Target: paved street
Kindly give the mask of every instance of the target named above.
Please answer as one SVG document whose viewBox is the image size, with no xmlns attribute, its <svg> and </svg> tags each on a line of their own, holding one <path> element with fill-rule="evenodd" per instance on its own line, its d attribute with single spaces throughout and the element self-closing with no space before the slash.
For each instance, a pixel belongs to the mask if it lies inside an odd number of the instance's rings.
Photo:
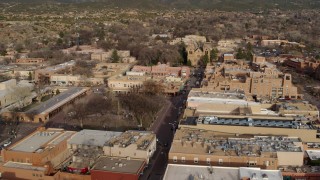
<svg viewBox="0 0 320 180">
<path fill-rule="evenodd" d="M 171 123 L 178 123 L 180 115 L 179 113 L 179 109 L 183 109 L 184 104 L 183 103 L 187 98 L 188 93 L 191 87 L 196 87 L 196 81 L 201 81 L 203 74 L 203 70 L 195 70 L 195 77 L 191 77 L 189 85 L 188 90 L 185 94 L 183 94 L 170 98 L 168 102 L 160 112 L 158 117 L 151 128 L 151 130 L 157 134 L 158 141 L 157 150 L 151 160 L 150 165 L 145 172 L 143 176 L 140 177 L 141 180 L 158 180 L 162 179 L 163 175 L 164 175 L 168 158 L 168 153 L 170 149 L 174 134 L 174 129 Z M 200 71 L 201 75 L 197 76 Z"/>
</svg>

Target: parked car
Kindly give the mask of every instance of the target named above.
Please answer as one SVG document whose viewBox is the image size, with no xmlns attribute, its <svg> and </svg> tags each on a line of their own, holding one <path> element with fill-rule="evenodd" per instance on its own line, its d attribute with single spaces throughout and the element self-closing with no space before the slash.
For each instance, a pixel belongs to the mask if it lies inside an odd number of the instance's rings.
<svg viewBox="0 0 320 180">
<path fill-rule="evenodd" d="M 8 141 L 4 143 L 3 146 L 6 147 L 10 145 L 11 143 L 11 141 Z"/>
</svg>

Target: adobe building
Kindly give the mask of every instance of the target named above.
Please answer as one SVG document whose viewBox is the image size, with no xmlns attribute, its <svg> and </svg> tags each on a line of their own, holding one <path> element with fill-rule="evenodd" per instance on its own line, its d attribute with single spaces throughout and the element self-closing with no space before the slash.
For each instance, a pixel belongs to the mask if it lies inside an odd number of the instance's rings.
<svg viewBox="0 0 320 180">
<path fill-rule="evenodd" d="M 99 62 L 101 63 L 97 63 L 95 68 L 93 70 L 94 77 L 99 78 L 108 78 L 116 76 L 125 74 L 128 71 L 132 68 L 135 63 L 115 63 Z"/>
<path fill-rule="evenodd" d="M 317 106 L 310 104 L 306 102 L 300 102 L 295 103 L 277 103 L 276 109 L 279 113 L 280 115 L 285 116 L 290 116 L 294 117 L 301 116 L 317 118 L 319 118 L 319 111 L 317 107 Z"/>
<path fill-rule="evenodd" d="M 275 117 L 279 118 L 284 117 L 304 117 L 314 119 L 319 117 L 319 111 L 317 107 L 307 102 L 297 102 L 291 101 L 274 103 L 268 102 L 255 102 L 253 98 L 245 96 L 244 92 L 238 91 L 229 91 L 221 92 L 205 91 L 202 89 L 197 89 L 193 88 L 189 93 L 186 103 L 185 118 L 186 116 L 213 115 L 235 115 L 252 116 L 271 117 Z"/>
<path fill-rule="evenodd" d="M 54 116 L 55 114 L 59 112 L 67 105 L 74 102 L 77 99 L 82 97 L 86 95 L 88 88 L 77 87 L 73 87 L 63 92 L 40 104 L 24 112 L 5 112 L 1 114 L 1 117 L 7 119 L 11 119 L 26 122 L 44 123 L 48 121 L 50 117 Z"/>
<path fill-rule="evenodd" d="M 43 166 L 45 167 L 39 166 L 33 166 L 32 164 L 24 163 L 20 163 L 9 161 L 0 166 L 0 178 L 13 180 L 30 179 L 38 179 L 49 180 L 53 180 L 53 177 L 48 175 L 48 170 L 49 170 L 48 166 Z"/>
<path fill-rule="evenodd" d="M 21 59 L 16 59 L 16 64 L 25 64 L 30 65 L 28 64 L 33 64 L 37 65 L 38 64 L 42 64 L 44 62 L 44 58 L 19 58 Z"/>
<path fill-rule="evenodd" d="M 79 149 L 83 149 L 94 148 L 99 149 L 99 147 L 102 151 L 104 144 L 110 140 L 110 139 L 121 135 L 122 133 L 123 132 L 110 131 L 106 131 L 94 130 L 84 129 L 74 134 L 68 141 L 68 148 L 72 151 L 76 151 Z"/>
<path fill-rule="evenodd" d="M 179 67 L 172 67 L 167 64 L 159 64 L 155 66 L 133 66 L 132 71 L 127 71 L 125 76 L 120 75 L 111 77 L 108 80 L 108 86 L 110 90 L 116 93 L 127 93 L 131 91 L 139 91 L 143 86 L 144 82 L 149 81 L 153 81 L 157 83 L 162 87 L 163 87 L 164 93 L 169 94 L 175 95 L 179 93 L 181 89 L 183 89 L 185 81 L 187 80 L 190 75 L 190 68 L 185 66 Z"/>
<path fill-rule="evenodd" d="M 257 168 L 247 167 L 225 167 L 213 166 L 205 165 L 207 166 L 195 165 L 172 164 L 168 164 L 163 180 L 172 180 L 172 179 L 176 180 L 195 179 L 206 179 L 215 180 L 226 179 L 239 180 L 237 179 L 244 180 L 256 179 L 267 180 L 283 180 L 283 176 L 279 170 L 269 170 Z"/>
<path fill-rule="evenodd" d="M 3 161 L 6 162 L 10 161 L 14 162 L 25 163 L 29 163 L 36 166 L 43 166 L 48 163 L 54 167 L 58 165 L 67 158 L 70 154 L 67 148 L 67 140 L 76 132 L 72 131 L 64 131 L 63 129 L 59 129 L 51 128 L 47 129 L 40 127 L 34 132 L 29 135 L 23 139 L 12 145 L 8 148 L 3 150 L 2 153 Z"/>
<path fill-rule="evenodd" d="M 40 83 L 38 82 L 45 84 L 49 84 L 51 75 L 55 74 L 62 70 L 66 69 L 70 69 L 71 68 L 75 65 L 75 61 L 73 60 L 66 62 L 58 65 L 47 67 L 43 69 L 39 69 L 35 70 L 34 79 L 36 83 Z"/>
<path fill-rule="evenodd" d="M 213 68 L 213 73 L 206 74 L 203 82 L 202 89 L 208 91 L 214 91 L 221 92 L 230 90 L 235 91 L 239 90 L 244 92 L 248 97 L 248 95 L 255 96 L 258 98 L 264 97 L 263 98 L 275 99 L 277 98 L 298 99 L 302 99 L 302 94 L 299 94 L 296 86 L 294 86 L 292 82 L 292 78 L 291 74 L 282 73 L 274 67 L 266 67 L 257 72 L 253 71 L 244 65 L 237 62 L 237 64 L 229 65 L 224 63 L 222 64 L 216 64 Z"/>
<path fill-rule="evenodd" d="M 223 54 L 223 61 L 231 61 L 235 60 L 235 58 L 233 54 L 229 54 L 225 53 L 227 54 Z"/>
<path fill-rule="evenodd" d="M 208 116 L 204 115 L 199 117 L 189 117 L 181 121 L 179 125 L 180 128 L 189 128 L 201 130 L 214 131 L 233 134 L 265 135 L 266 134 L 274 136 L 281 136 L 296 137 L 300 138 L 303 143 L 313 142 L 318 144 L 320 141 L 320 134 L 315 126 L 308 121 L 303 121 L 300 119 L 296 119 L 288 117 L 283 117 L 261 116 L 263 117 L 255 116 L 244 116 L 222 115 Z"/>
<path fill-rule="evenodd" d="M 218 43 L 217 48 L 220 53 L 226 53 L 233 52 L 238 48 L 242 41 L 242 39 L 222 39 L 224 40 L 219 40 Z"/>
<path fill-rule="evenodd" d="M 119 56 L 120 60 L 120 62 L 125 63 L 132 63 L 136 61 L 136 58 L 131 56 L 130 55 L 130 51 L 128 50 L 111 50 L 107 52 L 102 52 L 92 53 L 91 56 L 91 60 L 104 61 L 111 61 L 111 58 L 114 51 L 116 51 L 118 56 Z"/>
<path fill-rule="evenodd" d="M 191 63 L 192 66 L 196 66 L 199 65 L 200 61 L 200 60 L 204 55 L 208 55 L 208 59 L 210 59 L 210 53 L 212 49 L 212 44 L 210 42 L 206 42 L 201 46 L 197 43 L 199 42 L 194 42 L 187 45 L 186 50 L 188 54 L 188 59 Z"/>
<path fill-rule="evenodd" d="M 190 75 L 190 68 L 186 66 L 178 67 L 171 67 L 170 64 L 164 64 L 158 63 L 158 65 L 152 66 L 139 66 L 137 65 L 133 67 L 131 71 L 134 72 L 144 72 L 148 75 L 154 76 L 157 77 L 165 77 L 170 76 L 177 77 L 188 78 Z"/>
<path fill-rule="evenodd" d="M 94 180 L 103 180 L 107 179 L 118 180 L 138 180 L 141 174 L 142 174 L 145 167 L 146 163 L 144 159 L 138 159 L 119 157 L 100 157 L 92 168 L 90 172 L 91 172 L 91 179 Z"/>
<path fill-rule="evenodd" d="M 138 75 L 131 76 L 133 75 L 129 75 L 127 76 L 115 76 L 108 79 L 108 88 L 112 91 L 116 93 L 127 93 L 134 89 L 138 89 L 142 87 L 144 82 L 148 80 L 152 80 L 150 76 Z"/>
<path fill-rule="evenodd" d="M 297 72 L 304 73 L 310 73 L 315 72 L 318 67 L 319 67 L 320 63 L 320 62 L 316 61 L 312 62 L 314 61 L 305 60 L 300 58 L 289 58 L 284 61 L 284 65 L 288 66 L 289 67 L 294 68 Z"/>
<path fill-rule="evenodd" d="M 130 130 L 132 131 L 127 131 L 118 136 L 116 136 L 112 138 L 107 142 L 106 142 L 104 148 L 103 146 L 104 155 L 107 156 L 128 157 L 134 158 L 143 159 L 148 163 L 150 159 L 153 155 L 156 150 L 156 136 L 154 133 L 145 131 L 136 131 Z"/>
<path fill-rule="evenodd" d="M 270 111 L 266 112 L 266 106 L 259 103 L 255 102 L 251 99 L 249 99 L 245 96 L 243 92 L 239 91 L 214 92 L 212 91 L 204 91 L 200 89 L 193 89 L 188 93 L 188 98 L 186 104 L 186 111 L 194 111 L 190 116 L 195 116 L 207 114 L 215 115 L 219 114 L 232 115 L 265 115 L 268 113 L 275 115 L 277 115 Z"/>
<path fill-rule="evenodd" d="M 169 44 L 173 45 L 183 43 L 186 45 L 188 45 L 196 42 L 200 43 L 204 43 L 206 42 L 206 38 L 205 36 L 193 35 L 186 35 L 185 37 L 181 38 L 177 38 L 170 41 Z"/>
<path fill-rule="evenodd" d="M 272 46 L 279 46 L 283 44 L 284 45 L 290 42 L 287 40 L 282 40 L 276 39 L 274 40 L 262 40 L 261 42 L 261 46 L 265 47 Z"/>
<path fill-rule="evenodd" d="M 279 166 L 303 166 L 304 154 L 302 147 L 302 143 L 300 139 L 296 137 L 268 136 L 260 135 L 253 136 L 243 135 L 236 136 L 232 133 L 223 133 L 218 130 L 212 131 L 189 128 L 191 129 L 183 128 L 176 131 L 174 138 L 168 157 L 169 163 L 176 164 L 205 165 L 233 167 L 257 167 L 265 169 L 277 170 Z"/>
</svg>

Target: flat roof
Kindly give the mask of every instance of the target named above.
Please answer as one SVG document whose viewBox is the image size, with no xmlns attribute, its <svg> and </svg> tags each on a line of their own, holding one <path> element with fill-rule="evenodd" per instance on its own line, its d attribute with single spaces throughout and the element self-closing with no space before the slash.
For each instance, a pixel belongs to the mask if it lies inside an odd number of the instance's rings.
<svg viewBox="0 0 320 180">
<path fill-rule="evenodd" d="M 314 129 L 312 125 L 305 124 L 300 121 L 296 121 L 292 119 L 278 119 L 256 118 L 254 119 L 250 117 L 246 118 L 230 118 L 226 117 L 208 116 L 202 116 L 204 117 L 199 117 L 197 120 L 197 124 L 204 124 L 223 125 L 242 126 L 263 127 L 287 128 L 294 129 Z"/>
<path fill-rule="evenodd" d="M 176 153 L 199 154 L 211 154 L 225 156 L 248 156 L 257 157 L 262 156 L 266 157 L 271 155 L 272 157 L 278 152 L 302 152 L 301 145 L 301 140 L 296 137 L 270 136 L 237 136 L 233 134 L 224 133 L 212 131 L 189 129 L 180 129 L 176 131 L 172 145 L 169 153 Z"/>
<path fill-rule="evenodd" d="M 92 170 L 104 171 L 120 173 L 133 174 L 138 174 L 142 169 L 145 163 L 145 160 L 141 159 L 122 158 L 118 157 L 100 157 L 97 161 L 95 165 L 93 166 Z"/>
<path fill-rule="evenodd" d="M 179 180 L 194 179 L 217 180 L 226 179 L 231 180 L 240 179 L 239 173 L 239 169 L 238 168 L 226 167 L 216 167 L 204 166 L 188 165 L 168 164 L 163 180 Z"/>
<path fill-rule="evenodd" d="M 145 131 L 140 131 L 130 130 L 125 132 L 120 135 L 110 139 L 105 145 L 109 146 L 120 145 L 118 146 L 124 148 L 132 144 L 136 144 L 138 149 L 142 150 L 146 150 L 152 142 L 153 141 L 155 140 L 156 136 L 153 132 Z"/>
<path fill-rule="evenodd" d="M 317 106 L 307 103 L 304 103 L 298 102 L 296 103 L 278 103 L 278 104 L 280 107 L 280 109 L 292 111 L 318 111 L 318 110 Z"/>
<path fill-rule="evenodd" d="M 191 90 L 188 95 L 188 100 L 191 97 L 201 97 L 205 98 L 220 99 L 241 100 L 245 100 L 246 98 L 244 94 L 240 92 L 214 92 L 199 90 Z"/>
<path fill-rule="evenodd" d="M 56 130 L 52 129 L 48 129 L 44 131 L 38 131 L 29 136 L 11 147 L 10 150 L 13 151 L 29 152 L 30 153 L 32 152 L 41 153 L 46 147 L 51 145 L 54 146 L 60 143 L 64 140 L 70 137 L 74 132 L 70 131 Z"/>
<path fill-rule="evenodd" d="M 320 158 L 320 150 L 306 150 L 306 152 L 311 160 L 319 160 Z"/>
<path fill-rule="evenodd" d="M 18 163 L 10 161 L 6 163 L 2 166 L 10 168 L 23 169 L 35 171 L 44 171 L 47 169 L 44 167 L 33 166 L 32 164 L 26 163 Z"/>
<path fill-rule="evenodd" d="M 58 95 L 55 96 L 50 99 L 31 109 L 25 112 L 28 114 L 42 114 L 49 113 L 57 108 L 61 106 L 70 100 L 71 100 L 74 98 L 87 91 L 87 89 L 86 88 L 78 87 L 73 87 L 63 92 Z"/>
<path fill-rule="evenodd" d="M 80 131 L 75 134 L 68 140 L 68 144 L 86 145 L 95 146 L 99 146 L 103 147 L 105 143 L 111 139 L 112 138 L 118 136 L 122 134 L 122 132 L 108 131 L 90 130 L 86 129 Z"/>
<path fill-rule="evenodd" d="M 242 178 L 247 177 L 251 179 L 255 179 L 255 178 L 260 180 L 261 179 L 266 178 L 272 180 L 282 180 L 283 178 L 281 172 L 278 170 L 266 170 L 258 168 L 253 168 L 241 167 L 239 168 L 240 172 L 240 178 Z"/>
<path fill-rule="evenodd" d="M 53 66 L 47 67 L 43 69 L 40 70 L 42 71 L 51 71 L 55 72 L 71 66 L 74 66 L 76 62 L 73 60 L 60 64 Z"/>
</svg>

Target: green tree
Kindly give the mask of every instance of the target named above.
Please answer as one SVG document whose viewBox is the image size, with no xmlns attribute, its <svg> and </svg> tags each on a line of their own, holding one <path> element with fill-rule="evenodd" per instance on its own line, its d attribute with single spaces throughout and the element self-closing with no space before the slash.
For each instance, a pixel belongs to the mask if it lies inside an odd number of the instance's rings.
<svg viewBox="0 0 320 180">
<path fill-rule="evenodd" d="M 203 55 L 201 58 L 201 62 L 204 64 L 202 65 L 207 65 L 208 61 L 209 63 L 209 58 L 208 54 Z"/>
<path fill-rule="evenodd" d="M 112 58 L 110 58 L 112 63 L 118 63 L 120 59 L 119 54 L 118 56 L 117 50 L 113 50 L 111 57 Z"/>
<path fill-rule="evenodd" d="M 242 49 L 240 48 L 238 48 L 236 56 L 236 59 L 244 59 L 245 57 L 245 55 Z"/>
<path fill-rule="evenodd" d="M 188 61 L 188 54 L 186 50 L 186 45 L 182 42 L 179 46 L 179 53 L 181 57 L 182 61 L 183 64 L 186 65 L 187 65 Z"/>
<path fill-rule="evenodd" d="M 247 51 L 252 51 L 253 49 L 252 45 L 249 41 L 246 46 Z"/>
<path fill-rule="evenodd" d="M 215 48 L 211 50 L 210 53 L 210 62 L 215 61 L 217 60 L 218 56 L 218 49 Z"/>
</svg>

